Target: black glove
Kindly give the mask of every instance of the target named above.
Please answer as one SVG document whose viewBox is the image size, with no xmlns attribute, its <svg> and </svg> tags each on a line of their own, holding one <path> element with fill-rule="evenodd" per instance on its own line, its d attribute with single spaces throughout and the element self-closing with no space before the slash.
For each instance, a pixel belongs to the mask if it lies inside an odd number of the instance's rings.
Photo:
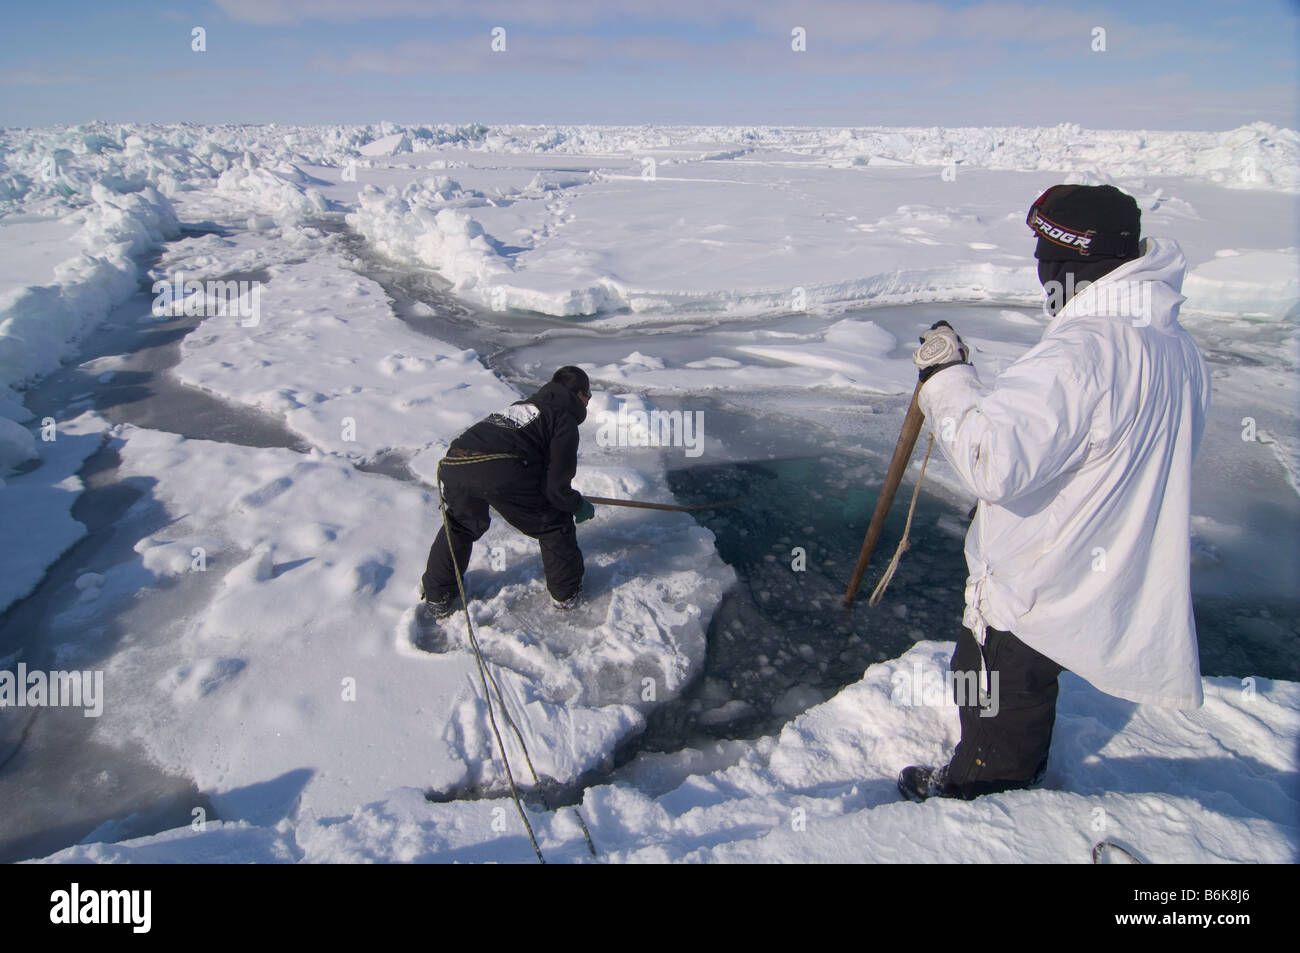
<svg viewBox="0 0 1300 953">
<path fill-rule="evenodd" d="M 595 513 L 594 505 L 585 498 L 583 498 L 577 510 L 574 515 L 575 523 L 581 523 L 594 517 Z"/>
</svg>

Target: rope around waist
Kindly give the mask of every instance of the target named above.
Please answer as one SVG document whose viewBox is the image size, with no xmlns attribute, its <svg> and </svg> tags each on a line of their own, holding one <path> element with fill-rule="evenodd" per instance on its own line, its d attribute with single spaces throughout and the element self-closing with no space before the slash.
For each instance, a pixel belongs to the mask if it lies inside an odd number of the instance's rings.
<svg viewBox="0 0 1300 953">
<path fill-rule="evenodd" d="M 518 460 L 523 459 L 515 454 L 505 453 L 483 454 L 471 454 L 455 456 L 447 455 L 439 461 L 439 467 L 446 465 L 455 466 L 499 460 Z"/>
</svg>

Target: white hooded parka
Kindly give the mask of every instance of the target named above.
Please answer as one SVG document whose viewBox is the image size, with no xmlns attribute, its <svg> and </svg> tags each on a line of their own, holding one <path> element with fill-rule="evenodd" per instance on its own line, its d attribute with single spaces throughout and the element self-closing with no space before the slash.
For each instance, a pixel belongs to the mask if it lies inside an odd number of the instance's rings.
<svg viewBox="0 0 1300 953">
<path fill-rule="evenodd" d="M 1209 373 L 1197 347 L 1177 320 L 1186 261 L 1176 241 L 1147 238 L 1142 256 L 1117 268 L 1070 299 L 1046 329 L 1041 341 L 984 388 L 970 364 L 937 372 L 921 389 L 919 400 L 946 458 L 980 502 L 965 542 L 968 570 L 964 623 L 982 643 L 987 626 L 1005 630 L 1106 693 L 1137 702 L 1187 709 L 1199 707 L 1203 700 L 1190 591 L 1190 474 L 1209 408 Z"/>
</svg>

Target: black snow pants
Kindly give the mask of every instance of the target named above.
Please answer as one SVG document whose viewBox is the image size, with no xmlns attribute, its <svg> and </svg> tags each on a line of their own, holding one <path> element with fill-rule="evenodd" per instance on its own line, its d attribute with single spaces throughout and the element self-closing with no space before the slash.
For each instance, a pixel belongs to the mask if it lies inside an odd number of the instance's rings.
<svg viewBox="0 0 1300 953">
<path fill-rule="evenodd" d="M 954 699 L 959 707 L 961 738 L 948 767 L 947 781 L 968 797 L 1025 787 L 1045 770 L 1053 731 L 1061 666 L 1022 642 L 1010 632 L 988 628 L 983 650 L 971 632 L 963 626 L 950 664 L 954 677 Z M 988 696 L 983 707 L 970 686 L 980 685 L 981 653 L 988 673 Z"/>
<path fill-rule="evenodd" d="M 544 472 L 538 467 L 527 467 L 517 457 L 451 464 L 444 462 L 439 469 L 451 535 L 450 546 L 446 531 L 441 527 L 429 552 L 426 569 L 422 580 L 425 599 L 436 601 L 459 594 L 452 562 L 452 553 L 462 573 L 466 571 L 474 544 L 491 526 L 490 506 L 517 530 L 539 541 L 547 587 L 553 598 L 563 601 L 578 593 L 584 573 L 583 557 L 577 543 L 573 515 L 553 507 L 544 493 Z"/>
</svg>

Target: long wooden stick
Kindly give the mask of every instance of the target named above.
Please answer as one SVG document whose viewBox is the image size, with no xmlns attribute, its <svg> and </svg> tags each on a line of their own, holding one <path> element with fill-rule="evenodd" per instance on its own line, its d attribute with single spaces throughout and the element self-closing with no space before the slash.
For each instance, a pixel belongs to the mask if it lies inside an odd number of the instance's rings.
<svg viewBox="0 0 1300 953">
<path fill-rule="evenodd" d="M 924 414 L 920 409 L 917 401 L 921 385 L 917 383 L 889 467 L 858 557 L 857 563 L 845 594 L 845 606 L 851 605 L 865 573 L 867 565 L 883 531 L 885 520 L 907 467 L 924 421 Z"/>
<path fill-rule="evenodd" d="M 724 507 L 736 504 L 739 500 L 733 500 L 693 505 L 681 505 L 617 499 L 592 496 L 584 496 L 587 500 L 594 504 L 608 505 L 661 510 L 687 512 Z"/>
</svg>

